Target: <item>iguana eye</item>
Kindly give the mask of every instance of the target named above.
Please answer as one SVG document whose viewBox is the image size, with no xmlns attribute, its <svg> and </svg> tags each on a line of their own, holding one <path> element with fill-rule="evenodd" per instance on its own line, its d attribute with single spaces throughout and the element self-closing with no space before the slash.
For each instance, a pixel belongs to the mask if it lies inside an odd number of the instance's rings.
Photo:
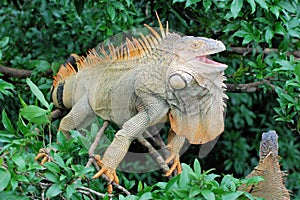
<svg viewBox="0 0 300 200">
<path fill-rule="evenodd" d="M 169 83 L 172 88 L 177 90 L 184 89 L 189 83 L 193 78 L 192 76 L 186 73 L 175 73 L 177 74 L 172 74 L 169 79 Z"/>
<path fill-rule="evenodd" d="M 202 47 L 203 46 L 203 42 L 201 41 L 194 41 L 191 45 L 192 48 L 197 49 Z"/>
</svg>

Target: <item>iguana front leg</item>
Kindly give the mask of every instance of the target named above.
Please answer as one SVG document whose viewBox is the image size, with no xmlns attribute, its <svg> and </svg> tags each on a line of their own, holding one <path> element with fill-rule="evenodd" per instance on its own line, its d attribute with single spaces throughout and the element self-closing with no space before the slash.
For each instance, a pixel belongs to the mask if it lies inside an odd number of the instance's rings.
<svg viewBox="0 0 300 200">
<path fill-rule="evenodd" d="M 163 103 L 156 103 L 151 105 L 148 104 L 147 108 L 141 111 L 133 117 L 123 124 L 122 129 L 117 132 L 114 139 L 104 154 L 103 158 L 100 162 L 101 170 L 92 177 L 97 178 L 103 174 L 107 175 L 111 181 L 118 181 L 115 171 L 119 164 L 123 159 L 127 152 L 130 145 L 133 140 L 137 138 L 142 136 L 143 132 L 147 129 L 147 127 L 157 122 L 165 116 L 168 110 L 167 104 Z M 109 184 L 108 188 L 111 188 L 111 184 Z"/>
<path fill-rule="evenodd" d="M 62 133 L 65 135 L 66 139 L 70 139 L 70 130 L 78 129 L 79 128 L 89 124 L 94 116 L 95 116 L 93 111 L 89 104 L 88 99 L 84 94 L 77 103 L 74 105 L 69 113 L 61 120 L 60 125 L 58 130 L 63 132 Z M 49 148 L 44 148 L 40 150 L 38 154 L 35 158 L 35 160 L 38 160 L 42 158 L 42 160 L 41 164 L 43 164 L 48 161 L 52 161 L 49 154 L 50 150 Z"/>
<path fill-rule="evenodd" d="M 170 176 L 174 171 L 176 168 L 179 175 L 182 171 L 181 165 L 180 162 L 180 150 L 181 150 L 183 146 L 185 141 L 185 137 L 180 136 L 176 134 L 175 133 L 171 128 L 169 132 L 167 149 L 168 148 L 170 152 L 170 155 L 165 161 L 167 164 L 173 161 L 173 163 L 171 167 L 168 172 L 166 172 L 165 176 Z"/>
</svg>

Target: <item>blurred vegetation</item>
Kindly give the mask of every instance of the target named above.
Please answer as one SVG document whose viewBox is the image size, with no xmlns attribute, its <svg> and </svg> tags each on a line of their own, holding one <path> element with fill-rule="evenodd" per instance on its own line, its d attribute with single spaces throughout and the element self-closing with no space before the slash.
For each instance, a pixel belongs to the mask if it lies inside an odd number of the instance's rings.
<svg viewBox="0 0 300 200">
<path fill-rule="evenodd" d="M 1 113 L 0 136 L 0 181 L 0 198 L 39 199 L 42 193 L 49 197 L 58 197 L 62 195 L 68 199 L 90 199 L 85 195 L 81 196 L 76 193 L 76 187 L 81 184 L 105 193 L 106 189 L 105 182 L 90 179 L 95 172 L 92 168 L 83 168 L 88 158 L 87 150 L 76 135 L 71 141 L 66 141 L 56 132 L 58 120 L 51 123 L 47 117 L 53 109 L 50 99 L 51 75 L 48 71 L 57 72 L 59 66 L 72 53 L 83 54 L 105 39 L 117 33 L 138 27 L 143 27 L 143 24 L 157 25 L 154 11 L 157 11 L 163 23 L 168 21 L 171 29 L 186 35 L 203 36 L 222 40 L 228 50 L 213 57 L 229 66 L 226 71 L 227 83 L 242 84 L 266 81 L 252 93 L 227 93 L 229 97 L 226 113 L 225 130 L 211 152 L 200 160 L 202 169 L 208 170 L 214 167 L 217 174 L 232 174 L 239 179 L 251 171 L 258 161 L 258 149 L 261 133 L 272 128 L 279 134 L 279 153 L 282 167 L 288 174 L 286 182 L 287 188 L 293 192 L 293 199 L 300 199 L 300 146 L 299 142 L 300 124 L 300 39 L 300 3 L 296 0 L 224 0 L 220 1 L 212 0 L 203 1 L 199 0 L 140 1 L 124 0 L 119 1 L 75 0 L 37 0 L 27 1 L 5 0 L 0 2 L 0 65 L 18 69 L 33 70 L 29 79 L 22 79 L 4 76 L 0 72 L 0 109 Z M 183 191 L 179 194 L 172 193 L 171 187 L 182 187 L 174 184 L 179 178 L 175 177 L 172 183 L 160 183 L 150 188 L 145 186 L 168 180 L 161 177 L 161 172 L 156 172 L 137 175 L 118 172 L 122 184 L 135 195 L 149 197 L 147 191 L 157 194 L 163 193 L 167 196 L 155 196 L 159 198 L 189 197 L 202 197 L 211 194 L 195 189 L 194 196 Z M 60 140 L 59 153 L 52 152 L 56 162 L 45 165 L 46 169 L 34 161 L 34 157 L 40 148 L 55 140 Z M 183 155 L 181 159 L 184 163 L 192 164 L 197 157 L 201 145 L 193 145 Z M 212 175 L 209 184 L 219 187 L 214 178 L 222 183 L 225 178 L 236 187 L 238 181 L 226 175 L 221 179 Z M 55 138 L 49 138 L 50 131 Z M 81 177 L 81 182 L 73 183 Z M 185 164 L 185 169 L 192 173 Z M 45 188 L 41 188 L 43 180 Z"/>
</svg>

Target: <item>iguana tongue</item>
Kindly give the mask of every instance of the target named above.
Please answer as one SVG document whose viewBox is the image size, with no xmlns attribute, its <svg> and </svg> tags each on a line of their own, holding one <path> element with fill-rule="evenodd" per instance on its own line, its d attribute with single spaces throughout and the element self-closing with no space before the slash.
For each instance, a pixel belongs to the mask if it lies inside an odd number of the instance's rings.
<svg viewBox="0 0 300 200">
<path fill-rule="evenodd" d="M 196 59 L 201 62 L 208 64 L 213 65 L 220 67 L 227 67 L 227 65 L 217 62 L 207 58 L 206 56 L 196 56 Z"/>
</svg>

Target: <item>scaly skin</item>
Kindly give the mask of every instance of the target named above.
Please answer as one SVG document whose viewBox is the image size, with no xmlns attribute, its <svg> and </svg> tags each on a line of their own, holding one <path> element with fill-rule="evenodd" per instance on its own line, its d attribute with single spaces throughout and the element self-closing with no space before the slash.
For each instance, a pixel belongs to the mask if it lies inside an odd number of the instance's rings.
<svg viewBox="0 0 300 200">
<path fill-rule="evenodd" d="M 262 140 L 260 146 L 260 157 L 259 164 L 254 169 L 247 177 L 249 178 L 255 176 L 260 176 L 264 178 L 264 181 L 262 181 L 256 186 L 251 185 L 247 187 L 242 185 L 240 189 L 246 191 L 252 194 L 253 196 L 263 198 L 267 200 L 286 200 L 290 199 L 289 191 L 285 188 L 283 177 L 285 174 L 280 170 L 280 166 L 278 161 L 280 157 L 278 155 L 278 137 L 275 131 L 270 131 L 262 134 Z"/>
<path fill-rule="evenodd" d="M 68 138 L 70 130 L 77 129 L 91 123 L 91 117 L 95 114 L 106 120 L 115 122 L 121 128 L 116 134 L 101 160 L 99 157 L 98 162 L 102 169 L 93 176 L 97 179 L 101 174 L 105 174 L 113 181 L 118 182 L 115 170 L 126 154 L 131 143 L 134 139 L 139 138 L 148 127 L 160 123 L 168 117 L 171 123 L 171 134 L 175 135 L 168 145 L 171 155 L 166 161 L 174 163 L 167 175 L 171 174 L 176 169 L 181 172 L 179 153 L 185 139 L 194 144 L 201 144 L 211 141 L 224 131 L 223 113 L 224 109 L 223 98 L 227 98 L 224 93 L 223 75 L 226 65 L 209 60 L 206 56 L 225 50 L 225 46 L 222 42 L 208 38 L 187 36 L 183 37 L 176 34 L 165 31 L 160 23 L 160 34 L 156 32 L 150 27 L 146 25 L 153 35 L 148 38 L 142 35 L 140 39 L 127 40 L 125 49 L 119 49 L 109 46 L 110 54 L 98 49 L 98 54 L 93 51 L 84 59 L 79 61 L 75 58 L 79 71 L 72 69 L 73 64 L 62 66 L 58 74 L 55 78 L 52 96 L 53 101 L 56 106 L 72 109 L 61 121 L 59 128 Z M 66 76 L 59 76 L 62 74 L 69 74 Z"/>
</svg>

